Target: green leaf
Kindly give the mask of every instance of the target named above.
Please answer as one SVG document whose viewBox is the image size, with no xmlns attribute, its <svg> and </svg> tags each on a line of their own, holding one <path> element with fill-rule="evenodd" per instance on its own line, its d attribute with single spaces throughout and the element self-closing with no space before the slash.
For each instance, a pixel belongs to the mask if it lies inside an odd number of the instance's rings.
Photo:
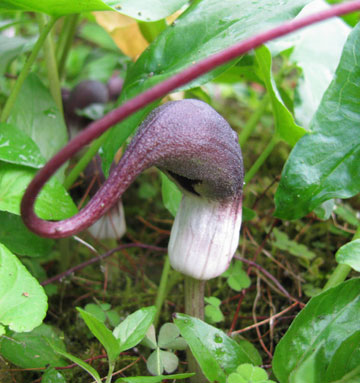
<svg viewBox="0 0 360 383">
<path fill-rule="evenodd" d="M 328 87 L 334 75 L 337 66 L 339 62 L 343 47 L 351 29 L 339 18 L 333 18 L 324 22 L 315 24 L 299 32 L 299 38 L 290 57 L 291 61 L 296 63 L 302 69 L 302 75 L 297 84 L 295 100 L 295 115 L 296 119 L 304 128 L 308 128 L 312 118 L 320 104 L 321 98 Z M 311 3 L 303 9 L 302 15 L 319 12 L 321 10 L 329 8 L 329 5 L 324 1 L 318 0 Z"/>
<path fill-rule="evenodd" d="M 220 308 L 220 307 L 213 305 L 210 304 L 205 306 L 205 318 L 207 322 L 212 323 L 216 323 L 220 322 L 224 320 L 224 316 Z"/>
<path fill-rule="evenodd" d="M 16 100 L 9 119 L 9 123 L 17 128 L 24 133 L 34 141 L 40 149 L 41 154 L 47 161 L 54 156 L 68 141 L 68 134 L 62 114 L 58 109 L 49 91 L 35 74 L 30 74 L 26 79 Z M 56 172 L 60 180 L 62 180 L 64 170 Z"/>
<path fill-rule="evenodd" d="M 17 254 L 33 257 L 43 257 L 49 254 L 54 242 L 53 240 L 40 237 L 31 232 L 24 224 L 20 216 L 0 211 L 0 243 L 2 243 L 11 251 Z"/>
<path fill-rule="evenodd" d="M 138 310 L 130 315 L 114 329 L 113 334 L 120 342 L 120 352 L 129 349 L 137 345 L 144 337 L 149 328 L 153 321 L 156 313 L 156 308 L 153 306 L 149 306 L 151 307 L 142 308 Z"/>
<path fill-rule="evenodd" d="M 293 255 L 299 257 L 311 260 L 317 255 L 308 249 L 305 245 L 297 243 L 296 241 L 290 240 L 287 234 L 282 232 L 276 228 L 274 228 L 273 233 L 275 237 L 275 241 L 272 242 L 275 247 L 288 252 Z"/>
<path fill-rule="evenodd" d="M 115 383 L 124 383 L 122 382 L 129 383 L 160 383 L 164 380 L 175 379 L 186 379 L 194 375 L 194 373 L 184 373 L 186 374 L 165 375 L 155 376 L 149 377 L 149 376 L 127 377 L 117 379 Z"/>
<path fill-rule="evenodd" d="M 227 282 L 230 288 L 236 291 L 240 291 L 244 289 L 249 287 L 251 283 L 251 281 L 249 277 L 245 271 L 244 272 L 242 262 L 238 261 L 236 261 L 231 263 L 230 267 L 221 276 L 228 277 Z"/>
<path fill-rule="evenodd" d="M 242 212 L 242 216 L 243 222 L 250 221 L 256 217 L 256 212 L 253 210 L 249 208 L 243 206 Z"/>
<path fill-rule="evenodd" d="M 120 353 L 120 346 L 118 341 L 110 330 L 105 326 L 103 322 L 99 321 L 95 316 L 88 312 L 78 307 L 77 309 L 81 316 L 92 333 L 100 342 L 106 350 L 109 359 L 109 363 L 113 364 Z"/>
<path fill-rule="evenodd" d="M 343 283 L 312 298 L 306 306 L 295 319 L 289 329 L 276 348 L 273 361 L 273 370 L 280 383 L 291 382 L 303 382 L 324 383 L 327 369 L 334 355 L 344 340 L 356 332 L 360 331 L 359 315 L 360 309 L 360 279 L 354 279 Z"/>
<path fill-rule="evenodd" d="M 356 239 L 344 245 L 337 251 L 336 256 L 336 261 L 341 264 L 345 264 L 348 265 L 355 270 L 359 272 L 360 270 L 360 239 Z"/>
<path fill-rule="evenodd" d="M 22 368 L 37 368 L 44 367 L 48 365 L 53 366 L 66 366 L 66 361 L 55 353 L 48 343 L 49 340 L 56 345 L 59 349 L 64 350 L 65 346 L 56 329 L 48 325 L 42 324 L 30 332 L 22 333 L 9 332 L 6 337 L 0 337 L 0 351 L 1 355 L 14 364 Z"/>
<path fill-rule="evenodd" d="M 8 66 L 11 62 L 13 60 L 19 56 L 23 53 L 30 50 L 34 44 L 34 39 L 26 39 L 19 37 L 14 36 L 12 37 L 7 37 L 0 33 L 0 75 L 2 76 L 5 72 Z"/>
<path fill-rule="evenodd" d="M 64 357 L 75 363 L 80 367 L 90 374 L 96 381 L 97 383 L 101 383 L 101 379 L 97 371 L 91 366 L 87 363 L 76 357 L 68 353 L 60 348 L 52 342 L 49 342 L 50 345 L 55 352 Z"/>
<path fill-rule="evenodd" d="M 161 348 L 177 350 L 184 350 L 187 348 L 187 344 L 185 340 L 180 336 L 180 332 L 178 328 L 175 324 L 171 323 L 165 323 L 160 329 L 158 339 L 158 346 Z M 165 370 L 168 372 L 165 365 Z"/>
<path fill-rule="evenodd" d="M 218 0 L 204 0 L 192 2 L 190 6 L 173 24 L 160 34 L 157 38 L 129 69 L 127 75 L 119 102 L 122 103 L 186 68 L 194 63 L 220 51 L 236 42 L 280 24 L 284 21 L 293 18 L 309 0 L 283 0 L 281 7 L 272 0 L 262 0 L 261 2 L 249 0 L 223 0 L 220 7 Z M 117 150 L 150 110 L 158 104 L 154 103 L 113 128 L 104 144 L 102 155 L 106 172 L 110 169 L 111 164 Z M 183 87 L 182 89 L 189 89 L 200 85 L 215 78 L 239 60 L 235 60 L 208 73 Z"/>
<path fill-rule="evenodd" d="M 351 382 L 355 383 L 355 382 L 360 380 L 360 331 L 353 334 L 342 342 L 340 346 L 337 350 L 332 358 L 326 373 L 326 382 L 333 382 L 339 380 L 342 382 Z M 346 377 L 351 377 L 351 379 L 346 379 Z"/>
<path fill-rule="evenodd" d="M 153 21 L 161 19 L 173 13 L 187 3 L 187 0 L 158 0 L 149 2 L 148 0 L 87 0 L 84 2 L 69 0 L 39 0 L 35 1 L 31 0 L 2 0 L 0 6 L 0 10 L 19 10 L 41 12 L 57 16 L 76 13 L 96 11 L 117 11 L 137 19 L 145 21 Z"/>
<path fill-rule="evenodd" d="M 164 366 L 160 355 L 161 351 L 159 347 L 156 347 L 156 348 L 150 355 L 147 360 L 146 366 L 151 375 L 161 375 L 164 371 Z"/>
<path fill-rule="evenodd" d="M 47 298 L 43 289 L 38 282 L 26 269 L 16 257 L 4 245 L 0 244 L 0 324 L 8 326 L 12 330 L 17 332 L 30 331 L 37 326 L 39 326 L 45 316 L 47 308 Z"/>
<path fill-rule="evenodd" d="M 160 350 L 160 355 L 164 369 L 166 373 L 171 373 L 175 371 L 178 367 L 179 361 L 178 357 L 173 353 L 172 352 Z"/>
<path fill-rule="evenodd" d="M 20 203 L 26 188 L 35 175 L 37 170 L 16 165 L 5 163 L 1 163 L 0 170 L 0 210 L 7 211 L 14 214 L 20 215 Z M 66 191 L 56 178 L 52 178 L 45 186 L 41 192 L 35 204 L 35 211 L 41 218 L 54 220 L 63 219 L 76 214 L 77 208 Z"/>
<path fill-rule="evenodd" d="M 360 192 L 360 179 L 358 175 L 358 164 L 360 160 L 360 136 L 357 131 L 360 119 L 360 108 L 358 100 L 360 76 L 360 24 L 352 32 L 347 41 L 334 79 L 327 90 L 313 119 L 310 127 L 313 133 L 302 137 L 292 151 L 283 171 L 280 183 L 275 196 L 276 209 L 275 215 L 283 219 L 295 219 L 304 216 L 323 202 L 332 198 L 348 198 Z"/>
<path fill-rule="evenodd" d="M 32 139 L 29 137 L 22 131 L 6 123 L 0 123 L 0 160 L 7 162 L 36 168 L 42 167 L 45 163 L 44 157 L 41 154 L 39 149 Z"/>
<path fill-rule="evenodd" d="M 241 364 L 237 369 L 235 373 L 230 374 L 228 378 L 227 383 L 276 383 L 267 379 L 268 377 L 266 371 L 259 367 L 256 367 L 250 364 Z"/>
<path fill-rule="evenodd" d="M 53 368 L 48 368 L 44 374 L 43 374 L 41 382 L 44 383 L 66 383 L 66 382 L 65 378 L 61 372 Z"/>
<path fill-rule="evenodd" d="M 106 319 L 106 314 L 102 308 L 97 304 L 89 303 L 91 304 L 87 304 L 84 309 L 95 317 L 101 322 L 104 323 Z"/>
<path fill-rule="evenodd" d="M 193 318 L 187 315 L 177 313 L 174 322 L 178 326 L 182 336 L 184 337 L 201 368 L 204 374 L 211 382 L 216 381 L 221 383 L 225 383 L 227 375 L 235 371 L 238 365 L 244 363 L 256 363 L 246 349 L 242 347 L 234 340 L 229 337 L 224 333 L 216 328 L 207 324 L 199 319 Z"/>
<path fill-rule="evenodd" d="M 255 50 L 256 57 L 258 68 L 259 76 L 263 81 L 270 97 L 275 123 L 276 134 L 282 139 L 293 146 L 306 132 L 306 131 L 295 123 L 292 115 L 283 102 L 273 79 L 271 70 L 272 66 L 272 60 L 270 50 L 265 46 L 261 46 Z"/>
<path fill-rule="evenodd" d="M 178 187 L 164 174 L 161 171 L 162 189 L 162 197 L 164 205 L 170 212 L 174 217 L 175 217 L 180 204 L 182 198 L 182 194 Z"/>
</svg>

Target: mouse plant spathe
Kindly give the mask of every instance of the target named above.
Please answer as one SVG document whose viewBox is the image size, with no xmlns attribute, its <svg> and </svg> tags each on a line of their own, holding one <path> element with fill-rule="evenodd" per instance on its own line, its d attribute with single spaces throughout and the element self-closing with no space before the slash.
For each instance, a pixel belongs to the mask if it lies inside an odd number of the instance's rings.
<svg viewBox="0 0 360 383">
<path fill-rule="evenodd" d="M 40 220 L 34 213 L 32 217 L 25 214 L 25 221 L 40 234 L 50 237 L 64 237 L 75 233 L 91 225 L 115 203 L 130 185 L 140 172 L 152 166 L 156 166 L 167 174 L 183 190 L 183 198 L 172 231 L 169 246 L 170 262 L 175 269 L 193 278 L 206 280 L 220 275 L 227 267 L 237 247 L 241 222 L 241 209 L 243 174 L 243 166 L 241 153 L 236 134 L 219 114 L 203 101 L 187 100 L 169 102 L 155 109 L 142 124 L 127 149 L 119 163 L 112 171 L 109 178 L 85 208 L 74 217 L 59 222 L 48 222 Z"/>
</svg>

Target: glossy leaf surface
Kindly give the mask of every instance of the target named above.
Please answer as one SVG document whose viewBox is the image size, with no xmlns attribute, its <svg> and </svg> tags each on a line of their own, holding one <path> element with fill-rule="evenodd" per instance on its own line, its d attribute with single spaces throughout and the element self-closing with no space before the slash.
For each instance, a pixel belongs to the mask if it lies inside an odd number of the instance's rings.
<svg viewBox="0 0 360 383">
<path fill-rule="evenodd" d="M 64 350 L 65 348 L 64 344 L 55 330 L 49 325 L 42 324 L 30 332 L 23 333 L 9 332 L 6 337 L 0 338 L 0 352 L 3 356 L 14 364 L 22 368 L 35 368 L 44 367 L 48 365 L 55 366 L 66 366 L 66 361 L 55 353 L 48 343 L 50 341 L 57 345 L 59 349 Z"/>
<path fill-rule="evenodd" d="M 122 382 L 129 383 L 160 383 L 164 380 L 172 379 L 176 380 L 181 379 L 185 379 L 194 375 L 193 373 L 187 373 L 183 374 L 166 375 L 156 376 L 146 376 L 130 377 L 126 377 L 118 379 L 117 379 L 115 383 L 124 383 Z"/>
<path fill-rule="evenodd" d="M 114 329 L 113 333 L 116 339 L 118 339 L 120 343 L 120 352 L 131 348 L 138 344 L 144 337 L 149 328 L 153 321 L 156 313 L 156 308 L 153 306 L 140 309 L 130 315 Z"/>
<path fill-rule="evenodd" d="M 295 16 L 309 0 L 283 0 L 281 7 L 272 0 L 263 0 L 259 2 L 248 0 L 223 0 L 220 5 L 218 0 L 195 1 L 175 22 L 163 32 L 156 39 L 128 71 L 120 99 L 121 104 L 134 96 L 198 61 L 218 52 L 235 43 L 258 32 L 266 30 L 278 24 Z M 105 161 L 104 168 L 107 174 L 116 152 L 126 138 L 137 126 L 152 107 L 146 107 L 122 123 L 116 126 L 110 133 L 104 146 L 103 157 Z M 231 66 L 234 62 L 222 66 L 186 85 L 183 89 L 188 89 L 204 83 L 219 75 Z"/>
<path fill-rule="evenodd" d="M 13 126 L 4 123 L 0 123 L 0 160 L 6 162 L 37 168 L 41 167 L 45 164 L 45 160 L 35 142 L 22 131 Z"/>
<path fill-rule="evenodd" d="M 292 323 L 289 329 L 276 348 L 273 361 L 273 370 L 280 383 L 298 383 L 303 382 L 324 383 L 327 370 L 332 359 L 344 340 L 353 334 L 360 331 L 359 315 L 360 309 L 360 279 L 354 279 L 343 283 L 312 298 Z M 350 356 L 352 349 L 343 349 Z"/>
<path fill-rule="evenodd" d="M 20 202 L 27 186 L 34 177 L 37 170 L 21 166 L 5 163 L 1 163 L 0 170 L 0 210 L 6 211 L 18 215 L 20 214 Z M 76 214 L 77 209 L 72 200 L 61 184 L 54 177 L 45 186 L 35 204 L 35 210 L 38 215 L 45 219 L 63 219 Z"/>
<path fill-rule="evenodd" d="M 185 4 L 187 0 L 158 0 L 149 2 L 148 0 L 87 0 L 84 2 L 69 0 L 39 0 L 35 1 L 31 0 L 2 0 L 0 6 L 0 10 L 21 10 L 41 12 L 56 16 L 76 13 L 96 11 L 117 11 L 140 20 L 147 21 L 152 21 L 161 19 L 173 13 Z"/>
<path fill-rule="evenodd" d="M 214 327 L 209 325 L 202 321 L 184 314 L 176 314 L 174 321 L 178 327 L 182 336 L 184 337 L 207 379 L 211 382 L 217 381 L 221 383 L 225 383 L 227 375 L 235 371 L 238 365 L 245 363 L 257 364 L 259 361 L 254 359 L 243 347 L 220 330 Z"/>
<path fill-rule="evenodd" d="M 280 184 L 275 196 L 276 209 L 275 216 L 285 219 L 294 219 L 302 217 L 317 207 L 323 202 L 332 198 L 348 198 L 360 192 L 359 164 L 360 160 L 360 137 L 359 133 L 360 119 L 360 106 L 358 101 L 360 78 L 360 24 L 352 32 L 347 41 L 334 79 L 326 92 L 314 117 L 310 129 L 314 132 L 301 138 L 292 151 L 283 171 Z"/>
<path fill-rule="evenodd" d="M 336 261 L 341 264 L 345 264 L 348 265 L 355 270 L 359 272 L 360 270 L 360 239 L 356 239 L 344 245 L 337 251 L 336 256 Z"/>
<path fill-rule="evenodd" d="M 11 251 L 17 254 L 33 257 L 42 257 L 48 255 L 54 243 L 54 241 L 50 239 L 39 237 L 27 229 L 20 216 L 0 211 L 0 243 L 2 243 Z"/>
<path fill-rule="evenodd" d="M 43 289 L 35 278 L 31 275 L 17 258 L 4 245 L 0 244 L 0 324 L 8 326 L 10 330 L 19 332 L 30 331 L 40 325 L 45 316 L 47 308 L 47 297 Z"/>
<path fill-rule="evenodd" d="M 360 380 L 360 331 L 356 332 L 346 339 L 343 342 L 334 355 L 327 370 L 326 377 L 326 382 L 334 382 L 339 381 L 345 383 L 356 382 Z"/>
<path fill-rule="evenodd" d="M 114 363 L 116 359 L 120 353 L 120 348 L 119 343 L 112 333 L 105 325 L 105 324 L 98 319 L 90 313 L 78 307 L 77 309 L 81 316 L 92 333 L 100 342 L 104 347 L 107 353 L 109 360 L 110 364 Z"/>
</svg>

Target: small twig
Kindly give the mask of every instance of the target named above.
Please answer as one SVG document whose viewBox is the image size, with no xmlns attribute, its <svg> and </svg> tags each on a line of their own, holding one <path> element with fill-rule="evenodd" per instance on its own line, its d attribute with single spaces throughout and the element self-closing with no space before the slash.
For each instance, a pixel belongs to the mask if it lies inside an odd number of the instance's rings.
<svg viewBox="0 0 360 383">
<path fill-rule="evenodd" d="M 249 326 L 239 330 L 233 331 L 231 334 L 232 336 L 236 334 L 240 334 L 241 333 L 246 332 L 255 328 L 261 326 L 270 322 L 280 317 L 284 314 L 296 307 L 299 303 L 300 302 L 294 302 L 294 303 L 285 309 L 278 313 L 266 319 Z"/>
<path fill-rule="evenodd" d="M 295 298 L 291 296 L 291 295 L 281 284 L 275 277 L 261 266 L 258 264 L 250 260 L 248 260 L 237 255 L 233 256 L 242 262 L 252 266 L 259 270 L 259 271 L 272 281 L 283 294 L 288 298 L 293 301 L 294 301 L 298 302 L 299 301 Z"/>
<path fill-rule="evenodd" d="M 117 247 L 99 256 L 90 259 L 61 273 L 41 283 L 42 287 L 49 284 L 60 280 L 90 265 L 100 261 L 110 256 L 116 252 L 129 248 L 143 248 L 166 253 L 167 249 L 165 248 L 154 246 L 138 243 L 134 243 L 130 244 L 124 244 Z"/>
</svg>

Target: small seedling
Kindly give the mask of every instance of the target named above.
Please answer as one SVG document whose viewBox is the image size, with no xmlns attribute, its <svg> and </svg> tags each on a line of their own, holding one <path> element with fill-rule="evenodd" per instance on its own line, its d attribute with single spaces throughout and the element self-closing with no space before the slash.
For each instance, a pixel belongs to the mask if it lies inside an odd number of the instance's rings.
<svg viewBox="0 0 360 383">
<path fill-rule="evenodd" d="M 147 362 L 148 371 L 153 375 L 161 375 L 164 371 L 167 373 L 172 373 L 177 369 L 179 362 L 178 357 L 171 351 L 176 350 L 184 350 L 188 347 L 186 341 L 180 336 L 180 332 L 176 325 L 169 323 L 165 323 L 160 329 L 157 341 L 156 339 L 155 328 L 152 324 L 149 329 L 145 337 L 141 343 L 154 351 L 150 355 Z"/>
</svg>

